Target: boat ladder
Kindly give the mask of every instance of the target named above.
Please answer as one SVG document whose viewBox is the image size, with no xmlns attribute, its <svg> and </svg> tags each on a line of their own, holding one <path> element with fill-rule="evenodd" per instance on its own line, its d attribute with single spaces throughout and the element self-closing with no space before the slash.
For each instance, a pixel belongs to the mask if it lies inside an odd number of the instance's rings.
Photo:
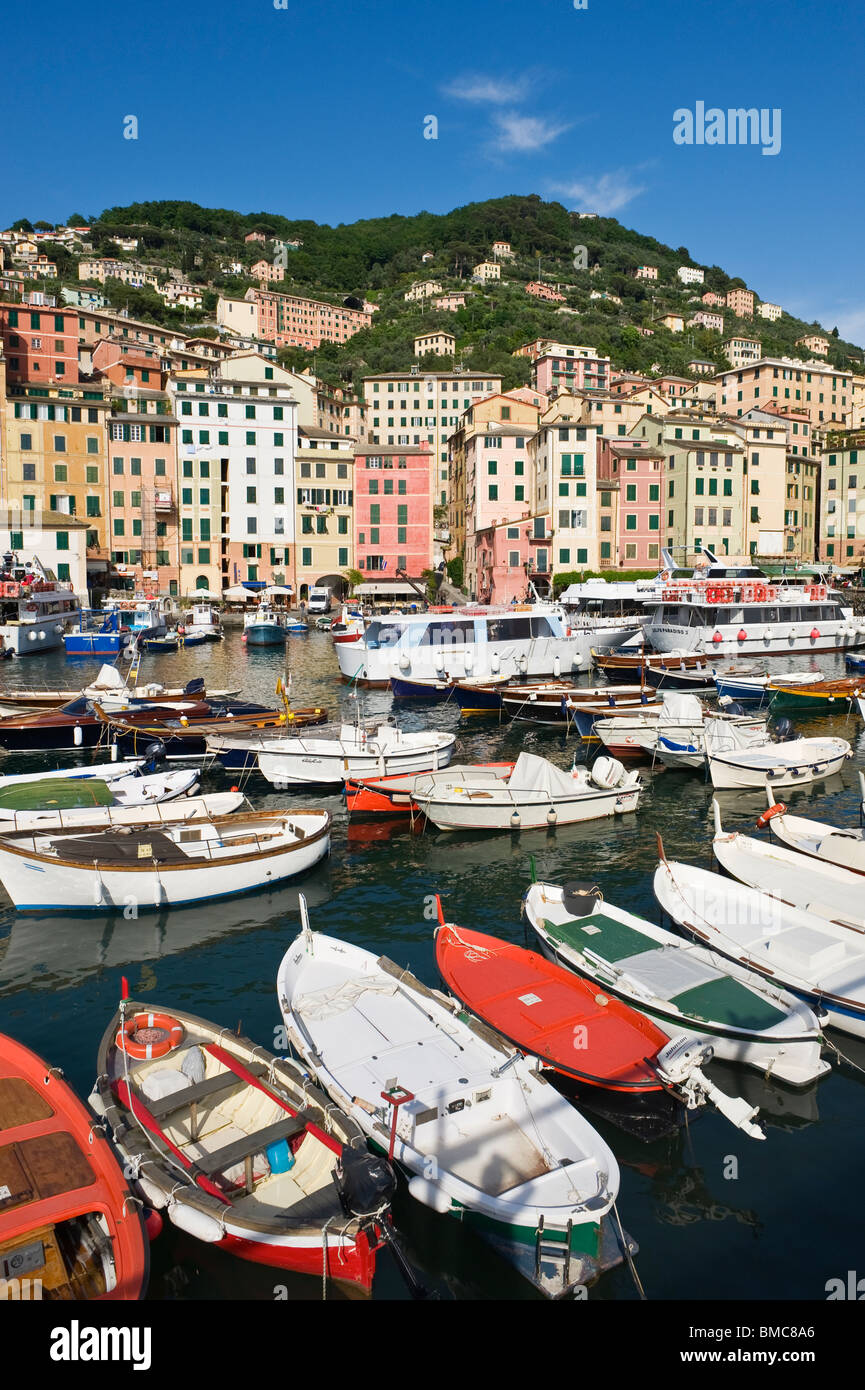
<svg viewBox="0 0 865 1390">
<path fill-rule="evenodd" d="M 543 1213 L 539 1218 L 535 1239 L 535 1281 L 539 1283 L 541 1276 L 541 1266 L 543 1261 L 552 1261 L 561 1267 L 562 1285 L 563 1290 L 569 1288 L 570 1280 L 572 1220 L 568 1220 L 564 1233 L 564 1240 L 544 1238 L 545 1220 Z M 560 1230 L 556 1235 L 561 1236 Z"/>
</svg>

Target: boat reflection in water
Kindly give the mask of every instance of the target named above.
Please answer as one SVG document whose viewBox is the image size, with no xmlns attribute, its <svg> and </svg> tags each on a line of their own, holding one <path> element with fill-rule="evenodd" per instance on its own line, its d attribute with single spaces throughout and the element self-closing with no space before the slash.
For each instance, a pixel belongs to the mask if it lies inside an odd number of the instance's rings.
<svg viewBox="0 0 865 1390">
<path fill-rule="evenodd" d="M 15 915 L 9 910 L 11 929 L 5 937 L 0 933 L 0 996 L 25 988 L 52 991 L 75 986 L 96 972 L 157 960 L 206 945 L 223 937 L 277 926 L 299 914 L 297 886 L 208 904 L 205 909 L 194 907 L 143 913 L 139 918 L 125 918 L 122 912 L 103 915 Z M 323 907 L 332 897 L 327 860 L 299 885 L 309 904 Z"/>
</svg>

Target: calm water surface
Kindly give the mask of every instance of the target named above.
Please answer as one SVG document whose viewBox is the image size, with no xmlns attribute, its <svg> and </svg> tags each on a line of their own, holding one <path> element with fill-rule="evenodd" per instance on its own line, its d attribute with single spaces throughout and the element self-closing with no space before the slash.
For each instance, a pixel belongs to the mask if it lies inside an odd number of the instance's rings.
<svg viewBox="0 0 865 1390">
<path fill-rule="evenodd" d="M 752 1142 L 714 1113 L 702 1113 L 677 1135 L 647 1144 L 593 1117 L 621 1165 L 620 1215 L 641 1248 L 636 1265 L 649 1298 L 824 1299 L 826 1281 L 861 1266 L 865 1242 L 862 1184 L 864 1074 L 846 1065 L 803 1093 L 763 1081 L 756 1072 L 715 1066 L 716 1081 L 760 1105 L 767 1141 Z M 437 986 L 429 895 L 440 893 L 449 920 L 522 943 L 520 906 L 534 854 L 539 878 L 596 880 L 609 901 L 658 920 L 651 884 L 659 830 L 668 856 L 710 865 L 711 789 L 695 775 L 663 771 L 651 777 L 641 813 L 619 820 L 520 835 L 414 833 L 399 825 L 349 827 L 342 798 L 313 791 L 274 794 L 260 778 L 244 787 L 257 807 L 324 805 L 334 817 L 331 857 L 303 882 L 313 927 L 389 956 Z M 287 889 L 139 919 L 19 916 L 0 904 L 0 1027 L 59 1066 L 83 1098 L 91 1090 L 98 1042 L 117 1005 L 123 972 L 134 996 L 234 1026 L 270 1047 L 279 1018 L 274 984 L 280 959 L 299 929 L 296 890 Z M 225 641 L 182 654 L 144 657 L 141 678 L 175 686 L 201 674 L 209 687 L 240 687 L 245 697 L 270 704 L 278 677 L 291 671 L 293 704 L 326 704 L 333 715 L 353 719 L 357 704 L 339 674 L 327 634 L 290 639 L 286 651 L 246 650 L 235 627 Z M 529 1285 L 457 1223 L 427 1211 L 402 1193 L 395 1211 L 408 1253 L 427 1286 L 443 1298 L 535 1298 Z M 167 1223 L 152 1252 L 151 1298 L 273 1298 L 275 1285 L 286 1285 L 291 1299 L 320 1299 L 321 1282 L 247 1264 L 192 1240 Z M 405 728 L 437 727 L 459 732 L 459 761 L 515 758 L 522 747 L 568 766 L 576 744 L 557 732 L 462 719 L 454 707 L 405 705 L 398 714 Z M 855 757 L 832 782 L 783 794 L 796 812 L 850 827 L 858 824 L 858 768 L 865 766 L 865 729 L 857 715 L 797 720 L 802 734 L 835 734 L 851 741 Z M 0 686 L 80 687 L 96 675 L 100 662 L 66 661 L 62 652 L 2 664 Z M 722 798 L 725 826 L 748 830 L 765 805 L 762 795 L 725 793 Z M 592 1299 L 631 1299 L 638 1296 L 627 1268 L 610 1272 L 589 1292 Z M 388 1254 L 380 1258 L 374 1298 L 408 1297 Z M 790 667 L 844 675 L 842 658 L 792 659 Z M 361 696 L 364 717 L 391 713 L 391 694 L 377 690 Z M 0 754 L 2 773 L 45 768 L 42 757 Z M 835 1034 L 841 1050 L 865 1068 L 865 1044 Z M 230 779 L 217 768 L 203 777 L 204 790 L 225 789 Z"/>
</svg>

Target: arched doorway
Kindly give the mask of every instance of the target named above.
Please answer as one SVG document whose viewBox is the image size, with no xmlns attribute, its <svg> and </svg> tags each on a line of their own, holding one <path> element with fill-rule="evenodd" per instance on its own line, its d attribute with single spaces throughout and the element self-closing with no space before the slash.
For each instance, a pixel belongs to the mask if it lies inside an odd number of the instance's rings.
<svg viewBox="0 0 865 1390">
<path fill-rule="evenodd" d="M 210 586 L 209 580 L 207 576 L 200 576 L 197 577 L 195 586 L 196 590 L 209 590 Z"/>
<path fill-rule="evenodd" d="M 316 586 L 329 589 L 334 600 L 339 602 L 347 595 L 349 588 L 348 582 L 344 576 L 340 574 L 326 574 L 315 581 Z"/>
</svg>

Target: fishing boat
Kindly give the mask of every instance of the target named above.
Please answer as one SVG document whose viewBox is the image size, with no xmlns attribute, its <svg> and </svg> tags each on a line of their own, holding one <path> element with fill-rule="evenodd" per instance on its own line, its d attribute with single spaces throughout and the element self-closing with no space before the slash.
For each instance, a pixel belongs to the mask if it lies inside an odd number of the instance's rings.
<svg viewBox="0 0 865 1390">
<path fill-rule="evenodd" d="M 0 1280 L 4 1298 L 20 1301 L 126 1301 L 144 1298 L 149 1274 L 149 1245 L 141 1203 L 136 1201 L 104 1131 L 94 1126 L 90 1115 L 63 1078 L 62 1072 L 10 1037 L 0 1033 Z"/>
<path fill-rule="evenodd" d="M 713 850 L 716 861 L 725 872 L 740 882 L 787 903 L 865 934 L 865 894 L 861 899 L 862 884 L 855 872 L 832 863 L 811 861 L 785 846 L 747 836 L 738 831 L 724 832 L 720 810 L 716 799 L 713 803 L 714 827 Z"/>
<path fill-rule="evenodd" d="M 501 690 L 512 682 L 510 677 L 501 675 L 477 680 L 469 678 L 452 682 L 449 686 L 454 701 L 459 707 L 463 715 L 474 715 L 501 712 Z"/>
<path fill-rule="evenodd" d="M 329 632 L 334 625 L 335 619 L 329 615 L 323 615 L 315 619 L 314 625 L 317 631 Z"/>
<path fill-rule="evenodd" d="M 176 632 L 166 632 L 158 636 L 140 638 L 140 644 L 144 651 L 152 654 L 175 653 L 179 651 L 182 639 L 180 635 Z"/>
<path fill-rule="evenodd" d="M 18 832 L 0 837 L 0 879 L 15 907 L 22 911 L 71 911 L 110 912 L 134 901 L 139 910 L 157 910 L 250 892 L 305 873 L 329 853 L 331 817 L 328 812 L 302 809 L 291 813 L 274 810 L 219 816 L 189 824 L 165 824 L 155 828 L 118 827 L 94 833 Z"/>
<path fill-rule="evenodd" d="M 850 744 L 839 738 L 798 738 L 781 742 L 763 741 L 755 743 L 733 721 L 717 718 L 705 720 L 706 757 L 713 785 L 717 790 L 776 787 L 803 785 L 835 775 L 852 755 Z"/>
<path fill-rule="evenodd" d="M 96 747 L 105 737 L 105 713 L 99 704 L 82 696 L 59 709 L 44 710 L 20 716 L 8 716 L 0 721 L 0 747 L 10 751 L 48 751 Z M 122 718 L 133 727 L 146 726 L 160 720 L 199 718 L 214 718 L 213 707 L 208 703 L 193 698 L 128 708 Z M 152 736 L 146 740 L 148 744 L 154 740 Z"/>
<path fill-rule="evenodd" d="M 848 653 L 845 657 L 845 665 L 847 669 L 854 672 L 865 673 L 865 655 L 854 655 Z"/>
<path fill-rule="evenodd" d="M 224 636 L 218 605 L 207 602 L 197 602 L 192 604 L 191 608 L 181 614 L 180 624 L 183 628 L 186 639 L 201 637 L 208 641 L 214 641 L 221 640 Z"/>
<path fill-rule="evenodd" d="M 4 652 L 24 656 L 60 647 L 68 625 L 79 617 L 79 605 L 70 583 L 56 581 L 35 557 L 25 564 L 19 564 L 12 553 L 8 552 L 0 563 L 0 644 Z"/>
<path fill-rule="evenodd" d="M 290 1044 L 339 1108 L 358 1123 L 372 1145 L 409 1172 L 409 1195 L 439 1213 L 447 1214 L 485 1239 L 543 1292 L 558 1296 L 591 1282 L 625 1256 L 610 1217 L 619 1187 L 619 1169 L 612 1151 L 585 1119 L 498 1035 L 479 1022 L 465 1018 L 459 1005 L 420 983 L 410 972 L 353 944 L 311 931 L 302 905 L 303 931 L 287 950 L 279 969 L 276 991 Z"/>
<path fill-rule="evenodd" d="M 637 811 L 644 788 L 639 774 L 627 771 L 613 759 L 599 758 L 590 770 L 580 765 L 566 772 L 542 757 L 523 752 L 519 756 L 509 777 L 492 774 L 465 780 L 457 772 L 435 773 L 416 778 L 412 795 L 413 804 L 440 830 L 486 830 L 499 831 L 550 828 Z"/>
<path fill-rule="evenodd" d="M 110 595 L 102 601 L 107 614 L 116 613 L 123 627 L 127 629 L 133 643 L 148 637 L 155 637 L 166 632 L 175 616 L 174 600 L 151 594 L 137 593 L 133 595 Z"/>
<path fill-rule="evenodd" d="M 248 646 L 282 646 L 286 639 L 286 630 L 285 617 L 281 612 L 264 605 L 260 605 L 254 611 L 245 615 L 243 637 Z"/>
<path fill-rule="evenodd" d="M 346 807 L 349 815 L 410 816 L 417 808 L 413 800 L 415 782 L 427 774 L 409 773 L 362 779 L 345 778 Z M 448 769 L 450 776 L 464 784 L 476 781 L 487 784 L 491 777 L 506 779 L 513 773 L 514 762 L 502 762 L 458 766 L 451 764 Z"/>
<path fill-rule="evenodd" d="M 287 729 L 308 727 L 324 723 L 327 718 L 326 710 L 316 708 L 295 710 L 288 708 L 267 710 L 255 705 L 233 704 L 219 708 L 209 705 L 199 714 L 187 715 L 157 708 L 119 715 L 108 713 L 99 705 L 93 705 L 103 726 L 103 735 L 127 757 L 149 750 L 155 741 L 169 760 L 200 759 L 208 752 L 208 739 L 222 734 L 227 726 L 235 735 L 250 738 L 267 732 L 280 733 Z M 233 765 L 243 768 L 244 760 L 240 759 Z"/>
<path fill-rule="evenodd" d="M 707 1079 L 701 1067 L 713 1058 L 712 1046 L 681 1033 L 672 1042 L 648 1017 L 538 953 L 487 935 L 450 924 L 442 924 L 436 931 L 436 960 L 446 986 L 469 1010 L 522 1051 L 581 1087 L 595 1088 L 644 1100 L 672 1099 L 691 1111 L 711 1100 L 737 1126 L 754 1138 L 766 1138 L 753 1120 L 757 1109 L 725 1095 Z"/>
<path fill-rule="evenodd" d="M 856 874 L 865 874 L 865 831 L 861 826 L 856 828 L 842 828 L 811 819 L 790 814 L 784 804 L 776 802 L 771 787 L 768 791 L 769 809 L 758 819 L 758 828 L 768 823 L 773 834 L 787 847 L 803 857 L 815 860 L 818 864 L 835 865 Z M 865 803 L 865 774 L 859 773 L 862 798 Z"/>
<path fill-rule="evenodd" d="M 108 654 L 117 654 L 126 647 L 130 630 L 121 628 L 118 611 L 114 611 L 101 615 L 101 622 L 97 623 L 93 614 L 88 610 L 79 614 L 79 627 L 77 631 L 64 633 L 62 640 L 67 657 L 84 656 L 89 657 Z"/>
<path fill-rule="evenodd" d="M 770 696 L 770 709 L 775 712 L 806 710 L 815 713 L 843 713 L 853 708 L 863 689 L 863 679 L 859 677 L 834 680 L 819 677 L 812 682 L 797 681 L 792 683 L 782 679 L 770 680 L 766 691 Z"/>
<path fill-rule="evenodd" d="M 709 659 L 705 658 L 694 663 L 684 664 L 681 658 L 648 660 L 644 672 L 646 684 L 657 689 L 706 694 L 715 694 L 714 668 Z"/>
<path fill-rule="evenodd" d="M 309 631 L 309 626 L 307 622 L 301 618 L 293 618 L 289 615 L 285 616 L 285 630 L 288 635 L 306 635 Z"/>
<path fill-rule="evenodd" d="M 569 631 L 567 616 L 559 604 L 536 603 L 506 607 L 432 607 L 426 613 L 386 614 L 369 622 L 355 642 L 339 644 L 335 649 L 342 677 L 365 685 L 386 688 L 393 677 L 415 680 L 480 678 L 503 675 L 519 679 L 567 676 L 590 668 L 590 636 Z"/>
<path fill-rule="evenodd" d="M 36 773 L 32 772 L 0 776 L 0 793 L 12 786 L 64 779 L 76 780 L 82 782 L 93 779 L 108 783 L 128 777 L 146 767 L 154 771 L 156 765 L 153 760 L 135 759 L 134 760 L 97 763 L 86 766 L 77 766 L 64 769 L 52 769 Z"/>
<path fill-rule="evenodd" d="M 773 678 L 768 671 L 760 672 L 754 667 L 736 666 L 723 671 L 716 670 L 714 681 L 720 704 L 732 700 L 738 703 L 764 705 L 771 699 L 770 685 L 775 681 L 787 686 L 802 684 L 812 684 L 826 679 L 820 672 L 788 672 Z"/>
<path fill-rule="evenodd" d="M 599 989 L 649 1016 L 668 1039 L 685 1033 L 711 1045 L 717 1059 L 749 1067 L 795 1087 L 808 1085 L 831 1069 L 821 1057 L 821 1019 L 804 1002 L 735 962 L 723 962 L 706 946 L 691 943 L 604 899 L 600 889 L 591 883 L 573 882 L 561 886 L 534 881 L 524 896 L 524 911 L 546 957 L 574 971 Z"/>
<path fill-rule="evenodd" d="M 622 685 L 615 687 L 579 687 L 570 682 L 549 682 L 524 685 L 511 685 L 501 690 L 502 713 L 511 720 L 551 725 L 575 725 L 583 738 L 589 738 L 595 719 L 612 715 L 614 711 L 631 712 L 647 705 L 660 704 L 659 697 L 639 685 Z"/>
<path fill-rule="evenodd" d="M 448 766 L 457 740 L 454 735 L 436 731 L 406 733 L 391 724 L 382 724 L 369 728 L 359 723 L 328 726 L 313 732 L 287 736 L 283 733 L 225 733 L 223 729 L 207 736 L 207 747 L 228 769 L 255 768 L 278 790 L 301 785 L 342 785 L 346 777 L 360 778 L 400 773 L 423 772 Z"/>
<path fill-rule="evenodd" d="M 826 1011 L 830 1025 L 855 1036 L 865 1037 L 865 945 L 851 929 L 791 906 L 710 871 L 662 858 L 654 877 L 654 893 L 663 911 L 689 935 L 700 943 L 771 981 L 775 987 L 796 993 L 812 1007 Z"/>
<path fill-rule="evenodd" d="M 593 647 L 591 653 L 594 666 L 609 681 L 632 681 L 644 676 L 649 663 L 662 670 L 668 661 L 673 669 L 684 670 L 695 669 L 704 663 L 705 659 L 702 653 L 687 652 L 682 649 L 662 653 L 647 650 L 645 645 L 633 645 L 608 652 Z"/>
<path fill-rule="evenodd" d="M 368 1153 L 359 1125 L 330 1104 L 295 1061 L 277 1057 L 250 1040 L 181 1010 L 124 999 L 103 1037 L 98 1050 L 98 1077 L 89 1101 L 92 1109 L 106 1122 L 139 1198 L 193 1238 L 254 1263 L 351 1283 L 369 1292 L 395 1183 L 388 1165 Z"/>
</svg>

